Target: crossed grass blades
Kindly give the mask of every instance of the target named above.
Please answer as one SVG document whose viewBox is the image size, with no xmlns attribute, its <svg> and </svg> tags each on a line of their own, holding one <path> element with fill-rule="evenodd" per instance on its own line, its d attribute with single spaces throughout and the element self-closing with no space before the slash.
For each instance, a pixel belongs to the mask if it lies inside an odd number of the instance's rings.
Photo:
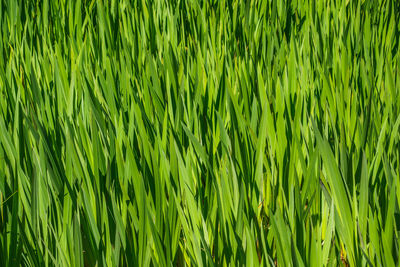
<svg viewBox="0 0 400 267">
<path fill-rule="evenodd" d="M 400 2 L 395 0 L 333 1 L 167 1 L 163 0 L 143 1 L 74 1 L 58 0 L 24 1 L 2 0 L 0 6 L 0 266 L 243 266 L 394 266 L 399 264 L 400 196 L 400 57 L 399 52 Z"/>
</svg>

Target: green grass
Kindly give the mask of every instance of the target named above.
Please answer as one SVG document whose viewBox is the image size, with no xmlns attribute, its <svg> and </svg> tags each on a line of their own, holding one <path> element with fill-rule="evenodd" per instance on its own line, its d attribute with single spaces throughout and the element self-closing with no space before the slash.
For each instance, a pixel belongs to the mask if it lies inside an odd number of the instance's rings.
<svg viewBox="0 0 400 267">
<path fill-rule="evenodd" d="M 400 2 L 396 0 L 264 1 L 183 1 L 51 0 L 32 1 L 0 0 L 0 266 L 376 266 L 398 266 L 400 258 Z"/>
</svg>

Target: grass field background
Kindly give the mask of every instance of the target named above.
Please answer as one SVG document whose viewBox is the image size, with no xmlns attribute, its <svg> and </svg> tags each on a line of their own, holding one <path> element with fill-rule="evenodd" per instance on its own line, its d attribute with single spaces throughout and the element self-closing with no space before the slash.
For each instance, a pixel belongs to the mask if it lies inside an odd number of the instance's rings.
<svg viewBox="0 0 400 267">
<path fill-rule="evenodd" d="M 265 1 L 202 1 L 52 0 L 24 1 L 0 0 L 0 266 L 243 266 L 394 266 L 399 264 L 400 240 L 400 52 L 400 2 L 395 0 Z"/>
</svg>

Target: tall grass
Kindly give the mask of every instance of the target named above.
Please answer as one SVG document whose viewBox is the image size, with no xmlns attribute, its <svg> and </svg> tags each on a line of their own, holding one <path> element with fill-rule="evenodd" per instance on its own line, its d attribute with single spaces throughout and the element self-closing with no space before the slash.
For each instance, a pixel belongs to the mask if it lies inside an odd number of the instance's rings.
<svg viewBox="0 0 400 267">
<path fill-rule="evenodd" d="M 400 240 L 400 51 L 400 2 L 395 0 L 267 1 L 200 1 L 54 0 L 26 1 L 0 0 L 0 266 L 212 266 L 394 266 L 399 264 Z"/>
</svg>

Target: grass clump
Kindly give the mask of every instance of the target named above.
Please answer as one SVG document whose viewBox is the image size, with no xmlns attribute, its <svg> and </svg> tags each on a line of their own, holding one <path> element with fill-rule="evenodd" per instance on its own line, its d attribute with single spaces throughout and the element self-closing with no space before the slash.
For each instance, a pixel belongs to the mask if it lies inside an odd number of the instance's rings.
<svg viewBox="0 0 400 267">
<path fill-rule="evenodd" d="M 394 266 L 399 264 L 400 196 L 400 55 L 399 51 L 400 5 L 396 0 L 362 1 L 335 0 L 325 1 L 163 1 L 69 0 L 13 1 L 1 0 L 0 8 L 0 266 L 282 266 Z"/>
</svg>

